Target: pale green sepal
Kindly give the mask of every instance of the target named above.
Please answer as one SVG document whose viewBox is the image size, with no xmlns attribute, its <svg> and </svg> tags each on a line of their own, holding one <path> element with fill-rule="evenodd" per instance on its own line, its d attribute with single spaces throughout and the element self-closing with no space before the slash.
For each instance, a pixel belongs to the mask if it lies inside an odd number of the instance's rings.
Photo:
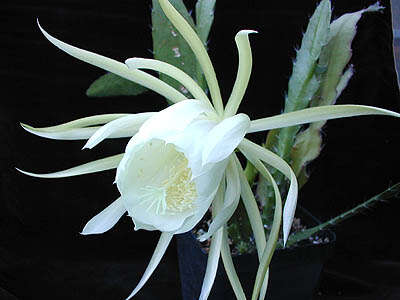
<svg viewBox="0 0 400 300">
<path fill-rule="evenodd" d="M 249 133 L 296 125 L 310 123 L 325 120 L 366 115 L 384 115 L 396 117 L 400 117 L 400 114 L 389 110 L 370 106 L 358 105 L 332 105 L 328 106 L 314 107 L 297 111 L 260 119 L 252 121 L 248 133 Z"/>
<path fill-rule="evenodd" d="M 223 115 L 223 105 L 220 90 L 214 69 L 209 56 L 202 42 L 193 29 L 187 22 L 169 2 L 168 0 L 159 0 L 160 5 L 165 14 L 171 22 L 182 35 L 187 42 L 194 53 L 204 73 L 210 92 L 213 103 L 216 110 L 218 114 Z"/>
<path fill-rule="evenodd" d="M 196 30 L 199 37 L 205 46 L 207 45 L 207 41 L 209 34 L 214 18 L 214 11 L 216 0 L 198 0 L 195 7 L 196 17 Z"/>
<path fill-rule="evenodd" d="M 147 91 L 148 89 L 136 83 L 121 77 L 112 73 L 106 73 L 94 81 L 89 87 L 86 92 L 87 97 L 101 97 L 124 96 L 134 96 L 139 95 Z"/>
<path fill-rule="evenodd" d="M 249 218 L 250 223 L 254 237 L 256 245 L 257 252 L 260 262 L 266 246 L 266 239 L 265 232 L 258 205 L 248 181 L 246 177 L 243 169 L 235 153 L 232 155 L 235 159 L 236 165 L 239 173 L 239 177 L 241 186 L 241 194 L 242 200 Z M 263 292 L 259 295 L 264 295 L 267 288 L 268 282 L 268 275 L 266 275 L 262 287 Z"/>
<path fill-rule="evenodd" d="M 173 78 L 182 84 L 182 88 L 184 91 L 185 87 L 193 96 L 196 99 L 204 101 L 206 103 L 210 103 L 208 97 L 200 86 L 187 74 L 178 68 L 168 63 L 153 59 L 135 58 L 126 59 L 125 64 L 131 69 L 148 69 L 157 71 L 165 74 Z"/>
<path fill-rule="evenodd" d="M 215 279 L 217 271 L 220 255 L 221 248 L 222 244 L 223 228 L 220 228 L 212 237 L 208 257 L 206 270 L 199 298 L 199 300 L 206 300 L 209 295 Z M 213 217 L 218 214 L 221 210 L 223 206 L 224 192 L 225 187 L 224 184 L 220 184 L 220 185 L 215 198 L 213 202 Z"/>
<path fill-rule="evenodd" d="M 283 235 L 284 245 L 285 245 L 291 229 L 297 203 L 298 187 L 296 176 L 290 166 L 280 157 L 274 153 L 244 138 L 238 147 L 241 152 L 250 154 L 253 157 L 259 159 L 275 168 L 285 175 L 290 181 L 290 186 L 286 198 L 283 213 Z"/>
<path fill-rule="evenodd" d="M 60 140 L 82 140 L 90 138 L 101 126 L 97 126 L 82 128 L 78 128 L 66 129 L 62 131 L 48 131 L 43 128 L 37 128 L 21 123 L 22 128 L 29 132 L 33 134 L 44 138 Z"/>
<path fill-rule="evenodd" d="M 132 132 L 132 135 L 139 130 L 140 126 L 149 118 L 156 113 L 151 112 L 146 113 L 142 113 L 134 114 L 119 118 L 110 122 L 105 125 L 101 127 L 92 135 L 84 146 L 83 149 L 87 148 L 91 149 L 97 145 L 105 139 L 114 134 L 115 135 L 129 131 Z"/>
<path fill-rule="evenodd" d="M 275 198 L 275 208 L 273 221 L 272 226 L 268 240 L 260 262 L 253 291 L 252 299 L 256 300 L 260 293 L 260 300 L 263 300 L 264 298 L 268 283 L 268 277 L 266 278 L 270 262 L 278 240 L 281 221 L 282 215 L 282 202 L 280 194 L 279 189 L 274 179 L 270 173 L 265 166 L 251 151 L 247 152 L 242 149 L 242 152 L 251 163 L 255 166 L 262 176 L 272 184 L 274 190 Z"/>
<path fill-rule="evenodd" d="M 266 245 L 266 238 L 264 228 L 259 210 L 258 205 L 251 188 L 246 178 L 242 167 L 235 153 L 233 155 L 235 159 L 237 170 L 238 168 L 240 182 L 241 186 L 241 197 L 247 213 L 254 236 L 257 252 L 259 258 L 260 260 L 262 256 Z"/>
<path fill-rule="evenodd" d="M 98 172 L 112 169 L 116 168 L 121 160 L 124 154 L 119 154 L 94 161 L 75 167 L 65 170 L 52 173 L 42 174 L 38 174 L 24 171 L 17 168 L 18 171 L 24 174 L 35 177 L 44 178 L 59 178 L 68 177 L 86 174 Z"/>
<path fill-rule="evenodd" d="M 226 189 L 224 197 L 224 204 L 222 209 L 216 216 L 212 221 L 209 227 L 208 232 L 202 235 L 198 238 L 201 242 L 206 240 L 212 236 L 219 228 L 223 227 L 225 223 L 229 220 L 235 211 L 238 205 L 240 198 L 240 183 L 238 171 L 235 164 L 233 157 L 231 157 L 228 164 L 225 174 L 226 180 Z"/>
<path fill-rule="evenodd" d="M 156 247 L 152 257 L 140 281 L 136 287 L 133 291 L 126 299 L 127 300 L 131 299 L 144 285 L 147 281 L 158 265 L 166 250 L 173 236 L 174 235 L 168 232 L 162 232 L 158 243 Z"/>
<path fill-rule="evenodd" d="M 20 123 L 23 128 L 27 131 L 35 135 L 51 139 L 70 140 L 75 140 L 86 139 L 90 137 L 101 126 L 93 126 L 96 125 L 104 124 L 122 117 L 130 115 L 128 114 L 105 114 L 101 115 L 98 115 L 87 117 L 82 118 L 58 125 L 49 127 L 36 128 L 26 124 Z"/>
<path fill-rule="evenodd" d="M 78 119 L 58 125 L 49 127 L 35 128 L 21 123 L 22 127 L 27 126 L 34 129 L 46 132 L 56 132 L 63 131 L 69 129 L 81 128 L 91 126 L 99 125 L 104 124 L 119 118 L 129 115 L 130 114 L 104 114 L 100 115 L 96 115 L 82 118 Z"/>
<path fill-rule="evenodd" d="M 268 287 L 269 279 L 269 270 L 268 268 L 264 278 L 264 281 L 261 288 L 259 296 L 259 300 L 264 300 L 265 298 Z"/>
<path fill-rule="evenodd" d="M 133 81 L 158 93 L 175 103 L 188 98 L 170 86 L 159 79 L 140 70 L 131 70 L 124 64 L 115 60 L 73 46 L 63 42 L 55 38 L 49 34 L 42 28 L 38 21 L 38 26 L 47 39 L 57 47 L 74 57 L 83 61 L 101 68 L 129 80 Z"/>
<path fill-rule="evenodd" d="M 223 232 L 221 250 L 221 255 L 224 266 L 226 273 L 236 297 L 239 300 L 246 300 L 246 296 L 245 295 L 241 284 L 238 276 L 235 269 L 233 262 L 229 245 L 228 235 L 227 230 L 225 225 L 223 228 Z"/>
<path fill-rule="evenodd" d="M 251 30 L 241 30 L 236 34 L 235 41 L 237 46 L 239 59 L 238 69 L 236 79 L 230 96 L 227 103 L 224 114 L 225 117 L 229 117 L 235 115 L 239 107 L 244 95 L 249 82 L 250 77 L 252 68 L 252 54 L 250 45 L 248 35 L 252 33 L 257 33 L 257 31 Z"/>
<path fill-rule="evenodd" d="M 84 227 L 81 233 L 82 235 L 97 234 L 101 234 L 107 231 L 113 227 L 119 220 L 126 211 L 126 209 L 123 204 L 121 197 L 113 202 L 107 207 L 102 211 L 91 219 Z"/>
<path fill-rule="evenodd" d="M 234 151 L 237 146 L 241 141 L 247 132 L 250 125 L 250 120 L 248 116 L 244 114 L 239 114 L 223 120 L 210 131 L 206 137 L 204 141 L 205 145 L 202 154 L 202 164 L 205 165 L 209 163 L 214 163 L 222 160 L 226 158 Z"/>
</svg>

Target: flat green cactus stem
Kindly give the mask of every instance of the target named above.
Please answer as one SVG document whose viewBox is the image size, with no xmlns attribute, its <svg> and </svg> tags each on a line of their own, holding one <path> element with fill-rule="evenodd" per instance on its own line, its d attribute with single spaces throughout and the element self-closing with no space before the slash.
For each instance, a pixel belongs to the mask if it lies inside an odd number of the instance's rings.
<svg viewBox="0 0 400 300">
<path fill-rule="evenodd" d="M 400 197 L 400 183 L 397 183 L 381 193 L 360 204 L 355 207 L 336 217 L 331 219 L 330 220 L 319 225 L 294 234 L 290 235 L 287 243 L 287 248 L 303 240 L 308 239 L 313 235 L 318 232 L 324 229 L 337 225 L 341 222 L 348 219 L 353 216 L 371 207 L 378 202 L 381 202 Z M 282 247 L 282 244 L 279 246 Z"/>
</svg>

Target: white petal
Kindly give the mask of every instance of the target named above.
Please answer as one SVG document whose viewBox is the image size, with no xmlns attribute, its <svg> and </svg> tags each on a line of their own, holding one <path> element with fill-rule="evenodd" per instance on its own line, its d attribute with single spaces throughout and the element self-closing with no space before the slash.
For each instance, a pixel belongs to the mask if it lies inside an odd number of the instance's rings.
<svg viewBox="0 0 400 300">
<path fill-rule="evenodd" d="M 118 135 L 118 134 L 129 131 L 136 133 L 139 129 L 142 124 L 155 113 L 148 112 L 150 113 L 140 113 L 126 116 L 112 121 L 103 126 L 94 133 L 87 142 L 83 148 L 88 148 L 90 149 L 94 147 L 105 139 L 114 134 Z"/>
<path fill-rule="evenodd" d="M 196 201 L 197 206 L 195 215 L 191 216 L 187 218 L 182 226 L 179 230 L 175 232 L 177 234 L 186 232 L 192 229 L 203 217 L 209 208 L 216 194 L 226 168 L 228 160 L 224 160 L 214 165 L 211 169 L 199 176 L 194 179 L 198 195 L 198 199 Z"/>
<path fill-rule="evenodd" d="M 113 227 L 118 221 L 126 211 L 125 207 L 123 204 L 121 197 L 112 203 L 106 208 L 98 214 L 91 219 L 85 226 L 81 234 L 83 235 L 96 234 L 101 234 L 107 231 Z"/>
<path fill-rule="evenodd" d="M 178 102 L 187 98 L 175 89 L 170 86 L 159 79 L 151 75 L 139 70 L 132 70 L 122 63 L 95 53 L 78 48 L 63 42 L 55 38 L 49 34 L 42 28 L 38 21 L 38 26 L 47 39 L 53 44 L 70 55 L 85 62 L 96 66 L 139 84 L 157 92 L 173 102 Z"/>
<path fill-rule="evenodd" d="M 98 172 L 116 168 L 119 164 L 122 159 L 124 154 L 116 155 L 94 161 L 75 167 L 65 170 L 52 173 L 42 174 L 38 174 L 24 171 L 17 168 L 18 171 L 24 174 L 35 177 L 44 178 L 57 178 L 68 177 Z"/>
<path fill-rule="evenodd" d="M 135 226 L 134 229 L 136 231 L 141 229 L 149 231 L 154 231 L 158 229 L 154 227 L 154 226 L 143 223 L 139 222 L 141 221 L 135 220 L 132 219 L 132 222 L 133 220 Z"/>
<path fill-rule="evenodd" d="M 146 229 L 149 227 L 155 228 L 160 231 L 165 232 L 174 232 L 181 227 L 188 215 L 194 214 L 191 212 L 183 213 L 175 216 L 173 215 L 157 215 L 150 211 L 148 211 L 144 205 L 132 206 L 129 202 L 129 214 L 132 218 L 135 224 L 135 230 L 142 229 Z"/>
<path fill-rule="evenodd" d="M 367 115 L 384 115 L 396 117 L 400 117 L 400 114 L 392 111 L 370 106 L 356 105 L 327 105 L 329 106 L 314 107 L 288 113 L 286 113 L 270 117 L 251 121 L 251 125 L 247 133 L 249 133 L 279 128 L 303 124 L 332 119 L 349 117 Z"/>
<path fill-rule="evenodd" d="M 238 68 L 237 75 L 232 92 L 229 98 L 225 109 L 224 116 L 229 117 L 235 115 L 242 100 L 246 90 L 249 81 L 252 68 L 252 54 L 250 45 L 248 35 L 252 33 L 257 33 L 257 31 L 249 30 L 240 30 L 235 37 L 235 41 L 238 49 L 239 59 L 239 63 Z"/>
<path fill-rule="evenodd" d="M 212 221 L 209 227 L 208 232 L 199 237 L 199 241 L 204 241 L 211 237 L 214 233 L 226 223 L 231 217 L 235 211 L 238 205 L 240 197 L 240 183 L 238 171 L 235 164 L 233 157 L 229 161 L 225 174 L 226 180 L 226 189 L 224 198 L 224 202 L 222 210 L 218 213 Z"/>
<path fill-rule="evenodd" d="M 250 125 L 250 120 L 248 116 L 244 114 L 239 114 L 223 120 L 210 131 L 206 138 L 204 142 L 205 146 L 202 155 L 202 164 L 205 165 L 208 163 L 214 163 L 222 160 L 229 156 L 235 149 L 242 140 L 246 133 Z"/>
<path fill-rule="evenodd" d="M 196 118 L 203 113 L 209 112 L 209 108 L 205 106 L 205 104 L 197 100 L 184 100 L 169 107 L 155 114 L 144 123 L 140 129 L 138 134 L 131 139 L 126 148 L 126 152 L 129 152 L 132 147 L 150 139 L 161 139 L 168 142 L 168 139 L 181 132 Z"/>
<path fill-rule="evenodd" d="M 142 288 L 158 265 L 168 246 L 173 236 L 173 235 L 169 233 L 163 232 L 161 235 L 158 243 L 151 259 L 140 281 L 136 287 L 133 291 L 126 299 L 127 300 L 131 298 Z"/>
<path fill-rule="evenodd" d="M 202 164 L 202 152 L 205 145 L 204 140 L 206 136 L 217 123 L 213 121 L 206 119 L 201 119 L 199 120 L 195 120 L 191 123 L 180 133 L 169 139 L 169 142 L 174 144 L 177 148 L 177 150 L 184 153 L 188 160 L 188 166 L 192 172 L 192 177 L 195 178 L 210 170 L 212 167 L 211 163 L 205 167 Z"/>
</svg>

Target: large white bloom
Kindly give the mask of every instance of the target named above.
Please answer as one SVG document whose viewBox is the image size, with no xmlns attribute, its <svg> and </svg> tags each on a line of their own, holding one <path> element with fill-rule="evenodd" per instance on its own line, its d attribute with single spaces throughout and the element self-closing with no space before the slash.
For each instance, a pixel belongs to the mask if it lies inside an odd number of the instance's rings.
<svg viewBox="0 0 400 300">
<path fill-rule="evenodd" d="M 372 114 L 389 115 L 399 117 L 397 113 L 373 107 L 353 105 L 338 105 L 312 108 L 253 121 L 245 114 L 236 114 L 246 89 L 251 74 L 252 58 L 248 35 L 254 31 L 246 30 L 240 31 L 235 38 L 239 56 L 238 72 L 232 92 L 224 109 L 216 76 L 206 49 L 191 27 L 167 0 L 158 0 L 166 15 L 186 40 L 195 54 L 204 73 L 210 92 L 211 100 L 190 76 L 173 66 L 156 60 L 136 58 L 128 59 L 124 64 L 97 54 L 71 46 L 51 36 L 40 27 L 47 39 L 62 50 L 77 58 L 140 84 L 166 97 L 175 104 L 159 112 L 132 114 L 107 114 L 84 118 L 52 127 L 36 128 L 23 124 L 24 129 L 39 136 L 56 139 L 88 139 L 85 148 L 92 148 L 107 138 L 131 137 L 124 153 L 95 161 L 63 171 L 47 174 L 22 173 L 34 176 L 48 178 L 72 176 L 117 168 L 116 183 L 121 196 L 89 221 L 83 229 L 82 234 L 98 234 L 109 230 L 127 212 L 135 224 L 135 229 L 160 230 L 162 234 L 149 264 L 140 282 L 128 298 L 134 296 L 148 279 L 160 261 L 173 235 L 192 230 L 212 204 L 213 210 L 213 219 L 208 232 L 200 239 L 212 238 L 207 268 L 200 299 L 207 299 L 216 274 L 218 261 L 221 254 L 228 275 L 238 299 L 244 299 L 244 294 L 234 269 L 229 249 L 225 225 L 235 210 L 241 197 L 248 214 L 254 234 L 261 266 L 257 275 L 255 294 L 266 292 L 260 287 L 267 282 L 268 275 L 267 268 L 277 240 L 282 216 L 284 241 L 288 238 L 295 210 L 297 198 L 297 182 L 294 173 L 286 162 L 270 151 L 243 138 L 248 133 L 343 117 Z M 266 240 L 257 204 L 234 151 L 237 147 L 262 175 L 269 179 L 275 191 L 276 208 L 270 238 Z M 281 198 L 276 184 L 264 164 L 275 167 L 289 179 L 290 185 L 283 212 Z M 181 93 L 157 78 L 138 69 L 149 69 L 164 73 L 176 79 L 196 98 L 188 99 Z"/>
</svg>

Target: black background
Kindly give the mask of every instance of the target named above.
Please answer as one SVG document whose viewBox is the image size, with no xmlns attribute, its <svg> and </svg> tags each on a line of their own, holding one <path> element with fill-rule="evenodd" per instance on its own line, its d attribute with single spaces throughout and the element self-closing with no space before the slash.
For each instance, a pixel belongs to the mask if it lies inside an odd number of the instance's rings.
<svg viewBox="0 0 400 300">
<path fill-rule="evenodd" d="M 42 36 L 35 23 L 37 16 L 47 31 L 66 42 L 122 61 L 129 57 L 151 57 L 150 1 L 78 1 L 74 0 L 36 1 L 7 1 L 1 5 L 0 34 L 1 61 L 0 160 L 1 179 L 0 224 L 0 299 L 124 299 L 136 285 L 150 257 L 158 237 L 158 232 L 134 232 L 130 219 L 124 216 L 110 232 L 97 236 L 82 236 L 78 234 L 89 219 L 119 196 L 113 183 L 114 171 L 70 178 L 48 180 L 28 177 L 15 172 L 15 167 L 40 173 L 63 169 L 123 151 L 126 140 L 107 140 L 94 149 L 81 151 L 83 141 L 60 141 L 48 140 L 28 134 L 19 125 L 19 121 L 39 127 L 52 125 L 82 117 L 101 113 L 158 111 L 167 105 L 160 96 L 148 93 L 141 96 L 92 99 L 85 97 L 85 90 L 103 71 L 70 57 L 53 46 Z M 235 78 L 237 56 L 233 38 L 239 29 L 255 29 L 260 33 L 251 37 L 254 59 L 253 75 L 240 110 L 254 119 L 276 114 L 281 111 L 293 58 L 316 2 L 308 0 L 295 2 L 243 1 L 218 1 L 215 21 L 210 37 L 210 54 L 216 70 L 224 98 L 228 97 Z M 324 131 L 324 149 L 320 157 L 310 166 L 312 177 L 300 193 L 299 202 L 320 218 L 325 220 L 347 210 L 399 181 L 398 120 L 372 116 L 330 121 Z M 327 263 L 320 290 L 323 295 L 335 295 L 340 299 L 356 299 L 345 297 L 358 296 L 362 299 L 386 299 L 382 295 L 394 294 L 400 280 L 400 240 L 398 236 L 400 203 L 395 199 L 347 221 L 336 227 L 337 241 L 335 256 Z M 365 104 L 400 111 L 399 93 L 395 83 L 392 53 L 392 36 L 388 1 L 381 1 L 388 8 L 382 13 L 366 14 L 359 23 L 359 30 L 353 46 L 355 74 L 338 103 Z M 175 247 L 173 243 L 153 277 L 135 299 L 180 299 Z M 333 4 L 335 18 L 346 12 L 358 10 L 375 2 L 358 0 L 335 0 Z M 260 143 L 264 134 L 253 134 L 250 138 Z M 185 1 L 192 8 L 194 1 Z M 372 290 L 358 288 L 375 286 Z"/>
</svg>

